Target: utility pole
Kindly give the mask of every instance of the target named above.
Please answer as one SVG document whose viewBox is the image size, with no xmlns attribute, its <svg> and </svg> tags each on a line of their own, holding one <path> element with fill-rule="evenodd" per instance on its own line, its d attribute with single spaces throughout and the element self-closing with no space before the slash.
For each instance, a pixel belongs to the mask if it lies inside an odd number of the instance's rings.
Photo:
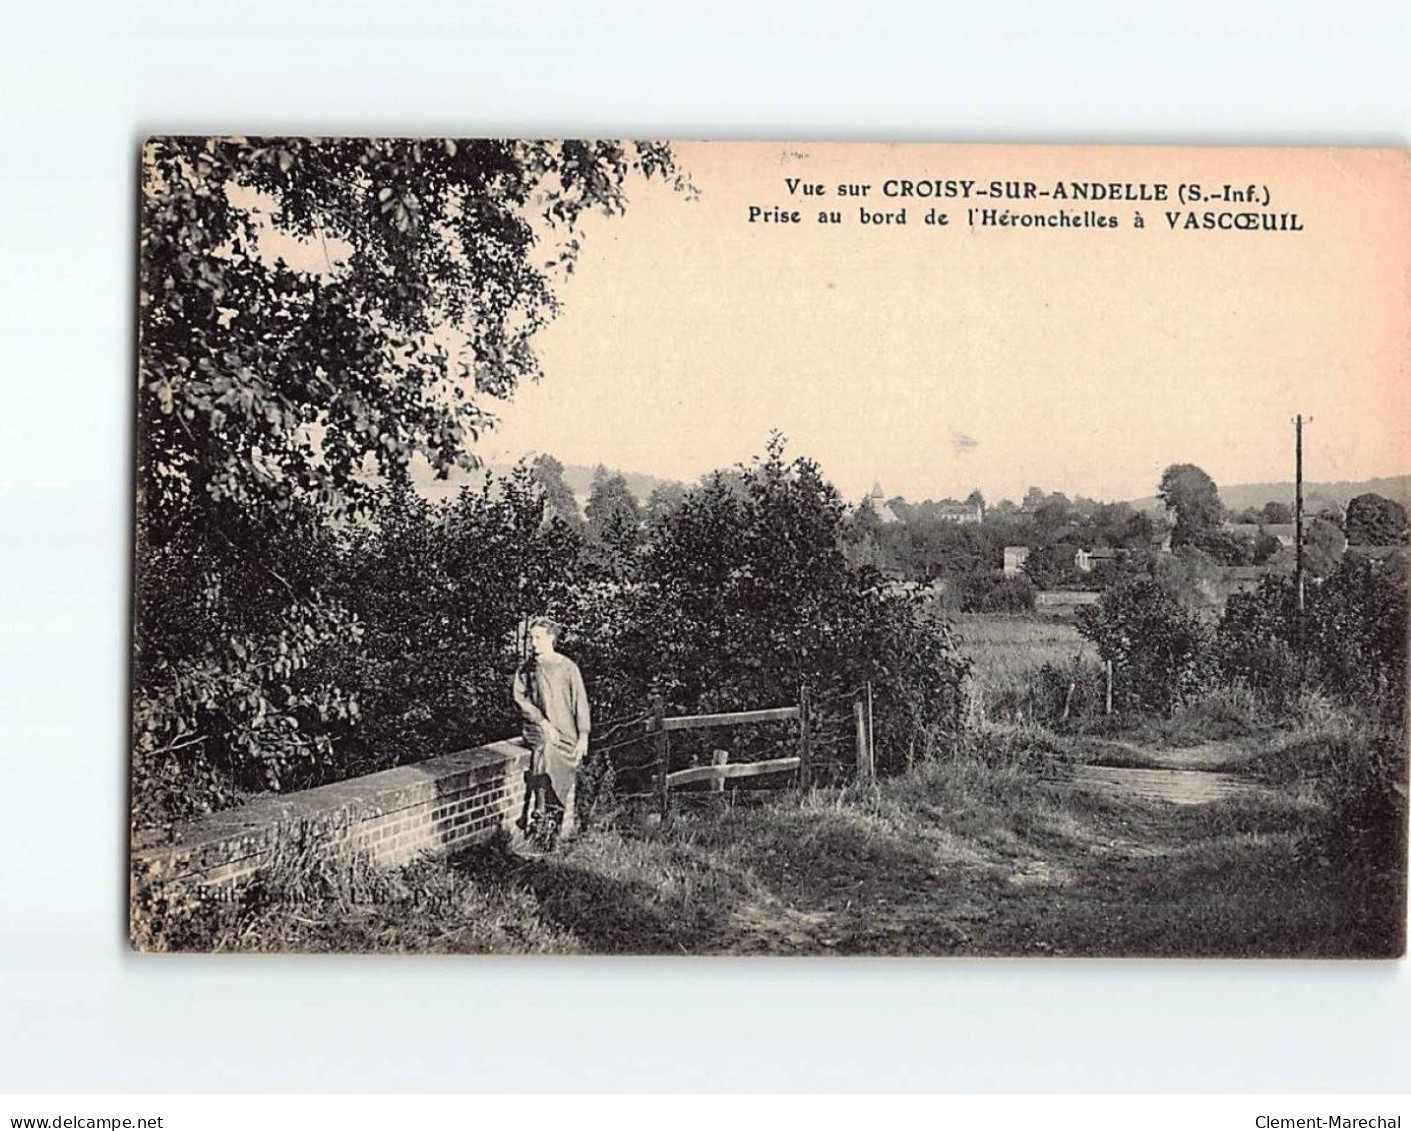
<svg viewBox="0 0 1411 1131">
<path fill-rule="evenodd" d="M 1305 603 L 1304 596 L 1303 496 L 1303 415 L 1299 414 L 1295 418 L 1296 440 L 1295 511 L 1295 563 L 1296 607 L 1298 619 L 1298 635 L 1301 646 L 1302 624 Z"/>
<path fill-rule="evenodd" d="M 1295 416 L 1296 463 L 1295 472 L 1295 579 L 1296 601 L 1294 632 L 1295 651 L 1300 663 L 1304 662 L 1305 644 L 1305 563 L 1303 497 L 1303 428 L 1305 419 L 1302 413 Z M 1311 423 L 1312 416 L 1306 418 Z"/>
</svg>

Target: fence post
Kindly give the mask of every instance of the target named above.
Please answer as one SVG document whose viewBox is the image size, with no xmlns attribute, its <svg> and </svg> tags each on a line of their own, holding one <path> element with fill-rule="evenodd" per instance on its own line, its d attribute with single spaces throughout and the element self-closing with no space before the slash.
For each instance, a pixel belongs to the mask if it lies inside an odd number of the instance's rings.
<svg viewBox="0 0 1411 1131">
<path fill-rule="evenodd" d="M 868 759 L 871 770 L 875 775 L 875 740 L 873 706 L 873 690 L 871 680 L 865 682 L 866 720 Z"/>
<path fill-rule="evenodd" d="M 729 751 L 724 749 L 717 749 L 712 752 L 711 765 L 717 767 L 723 767 L 728 763 Z M 725 788 L 725 778 L 723 774 L 712 779 L 710 787 L 712 792 L 723 793 Z"/>
<path fill-rule="evenodd" d="M 800 726 L 799 749 L 800 764 L 799 769 L 799 783 L 801 788 L 807 788 L 811 783 L 810 745 L 809 726 L 809 698 L 807 685 L 801 685 L 799 695 L 800 714 L 799 719 Z"/>
<path fill-rule="evenodd" d="M 669 762 L 669 736 L 664 725 L 665 715 L 663 698 L 659 694 L 652 697 L 651 706 L 651 726 L 655 733 L 655 745 L 658 800 L 661 819 L 665 823 L 669 816 L 669 791 L 668 784 Z"/>
<path fill-rule="evenodd" d="M 1106 685 L 1105 692 L 1105 714 L 1109 715 L 1112 713 L 1113 701 L 1113 665 L 1112 660 L 1108 659 L 1105 664 Z"/>
<path fill-rule="evenodd" d="M 853 710 L 855 729 L 856 761 L 857 778 L 860 782 L 871 783 L 874 775 L 874 769 L 871 758 L 866 725 L 865 708 L 862 692 L 859 690 L 853 697 Z"/>
</svg>

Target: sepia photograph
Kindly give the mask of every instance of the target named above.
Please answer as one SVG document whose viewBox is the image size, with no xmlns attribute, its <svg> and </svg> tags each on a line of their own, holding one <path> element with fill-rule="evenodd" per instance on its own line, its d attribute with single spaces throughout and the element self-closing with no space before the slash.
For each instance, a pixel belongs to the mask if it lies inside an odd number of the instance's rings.
<svg viewBox="0 0 1411 1131">
<path fill-rule="evenodd" d="M 1398 958 L 1406 953 L 1408 496 L 1411 486 L 1411 161 L 1406 150 L 373 137 L 154 136 L 138 157 L 128 936 L 139 952 L 981 957 Z"/>
</svg>

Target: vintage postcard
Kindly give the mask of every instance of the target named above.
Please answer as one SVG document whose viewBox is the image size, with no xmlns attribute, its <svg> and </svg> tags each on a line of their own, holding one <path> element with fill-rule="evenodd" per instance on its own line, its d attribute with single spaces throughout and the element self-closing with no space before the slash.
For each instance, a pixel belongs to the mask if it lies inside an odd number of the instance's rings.
<svg viewBox="0 0 1411 1131">
<path fill-rule="evenodd" d="M 1411 162 L 1406 151 L 160 136 L 141 150 L 131 813 L 131 941 L 139 950 L 620 954 L 1399 957 L 1406 945 L 1407 510 L 1411 468 Z"/>
</svg>

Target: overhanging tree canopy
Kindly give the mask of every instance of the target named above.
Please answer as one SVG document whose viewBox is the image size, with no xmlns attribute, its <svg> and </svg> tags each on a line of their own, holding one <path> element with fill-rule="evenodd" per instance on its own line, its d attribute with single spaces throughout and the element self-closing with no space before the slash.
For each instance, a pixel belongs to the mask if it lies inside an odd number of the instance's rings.
<svg viewBox="0 0 1411 1131">
<path fill-rule="evenodd" d="M 472 463 L 469 444 L 492 421 L 484 401 L 509 398 L 520 382 L 540 375 L 530 340 L 555 315 L 554 275 L 571 270 L 579 246 L 575 231 L 584 211 L 623 212 L 625 179 L 634 171 L 684 184 L 666 145 L 580 142 L 160 138 L 145 146 L 140 268 L 139 503 L 144 532 L 158 538 L 185 514 L 228 501 L 240 509 L 287 509 L 298 499 L 339 514 L 364 503 L 371 485 L 420 453 L 439 474 Z"/>
</svg>

